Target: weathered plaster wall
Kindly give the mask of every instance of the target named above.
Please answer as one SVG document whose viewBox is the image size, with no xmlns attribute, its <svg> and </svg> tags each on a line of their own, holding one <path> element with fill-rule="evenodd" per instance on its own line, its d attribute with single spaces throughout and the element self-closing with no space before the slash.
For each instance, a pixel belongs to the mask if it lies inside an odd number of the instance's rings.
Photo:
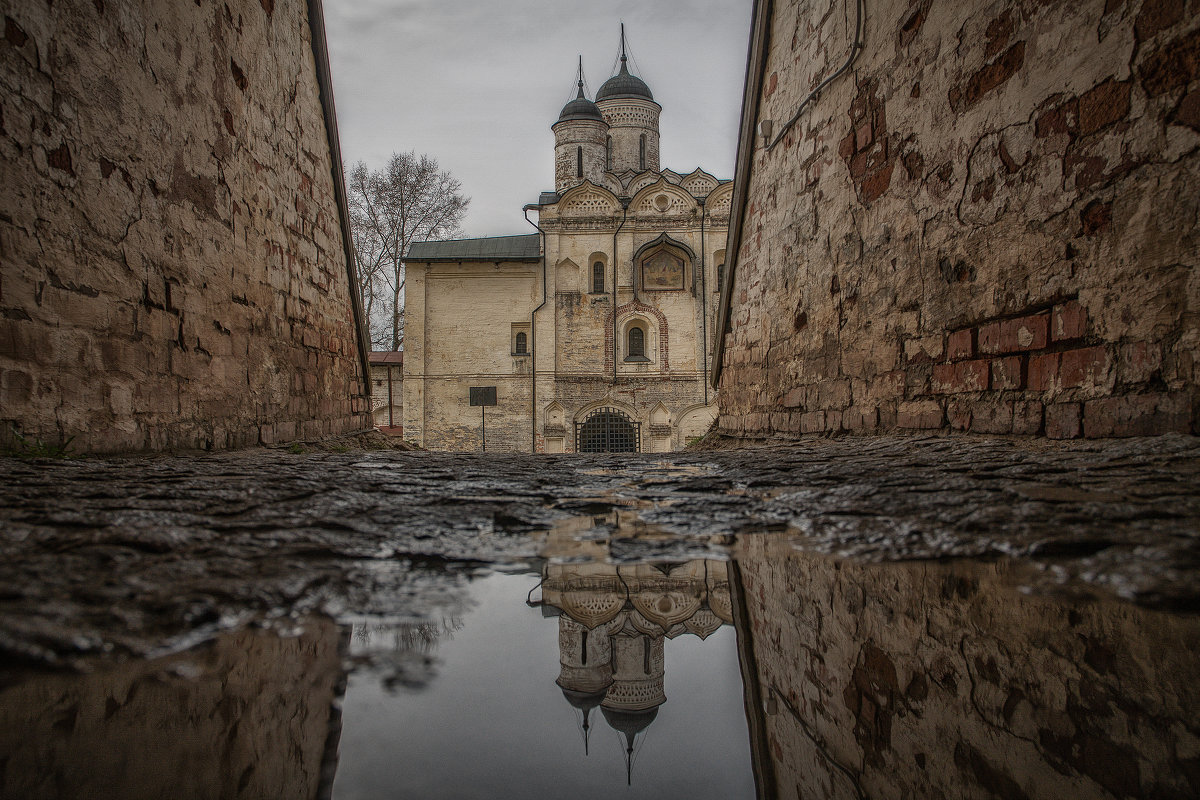
<svg viewBox="0 0 1200 800">
<path fill-rule="evenodd" d="M 1191 797 L 1200 792 L 1200 730 L 1190 710 L 1200 698 L 1194 676 L 1199 668 L 1200 627 L 1194 617 L 1158 613 L 1118 602 L 1071 603 L 1019 593 L 1009 565 L 861 565 L 779 551 L 767 537 L 744 537 L 739 558 L 762 716 L 762 755 L 772 763 L 778 797 L 1027 798 Z"/>
<path fill-rule="evenodd" d="M 48 5 L 0 0 L 5 31 L 0 43 L 0 260 L 0 433 L 58 442 L 73 436 L 75 450 L 103 451 L 233 447 L 333 434 L 370 427 L 331 170 L 331 156 L 319 96 L 306 4 L 301 0 L 242 0 L 199 4 L 148 0 L 68 1 Z"/>
<path fill-rule="evenodd" d="M 1055 438 L 1118 436 L 1196 430 L 1200 295 L 1200 192 L 1200 4 L 1193 0 L 1090 0 L 1078 3 L 883 0 L 866 4 L 864 48 L 851 69 L 826 87 L 772 151 L 757 136 L 751 160 L 720 384 L 721 430 L 749 436 L 891 429 L 944 429 L 1043 435 Z M 854 2 L 777 1 L 773 10 L 756 121 L 772 120 L 777 135 L 808 92 L 844 62 L 853 38 Z"/>
</svg>

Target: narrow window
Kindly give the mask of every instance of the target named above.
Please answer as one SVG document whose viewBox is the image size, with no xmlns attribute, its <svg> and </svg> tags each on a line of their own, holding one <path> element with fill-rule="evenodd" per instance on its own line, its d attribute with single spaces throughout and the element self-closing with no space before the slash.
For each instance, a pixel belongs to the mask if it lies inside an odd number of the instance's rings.
<svg viewBox="0 0 1200 800">
<path fill-rule="evenodd" d="M 605 268 L 604 263 L 600 261 L 596 261 L 593 265 L 592 288 L 592 293 L 603 293 L 605 290 Z"/>
<path fill-rule="evenodd" d="M 646 137 L 643 133 L 640 138 L 639 145 L 639 154 L 640 170 L 646 170 Z"/>
<path fill-rule="evenodd" d="M 634 326 L 629 329 L 627 336 L 627 358 L 645 358 L 645 331 L 640 327 Z"/>
<path fill-rule="evenodd" d="M 586 629 L 582 632 L 581 661 L 581 665 L 586 666 L 588 659 L 587 648 L 588 632 Z"/>
<path fill-rule="evenodd" d="M 527 342 L 527 334 L 524 332 L 517 332 L 515 339 L 515 354 L 520 355 L 528 355 Z"/>
<path fill-rule="evenodd" d="M 606 140 L 606 170 L 611 171 L 612 169 L 612 139 L 610 135 Z"/>
<path fill-rule="evenodd" d="M 583 153 L 581 145 L 580 147 L 577 147 L 577 178 L 583 178 Z"/>
<path fill-rule="evenodd" d="M 723 283 L 724 276 L 725 270 L 725 263 L 720 263 L 717 267 L 717 278 L 715 291 L 719 291 Z"/>
</svg>

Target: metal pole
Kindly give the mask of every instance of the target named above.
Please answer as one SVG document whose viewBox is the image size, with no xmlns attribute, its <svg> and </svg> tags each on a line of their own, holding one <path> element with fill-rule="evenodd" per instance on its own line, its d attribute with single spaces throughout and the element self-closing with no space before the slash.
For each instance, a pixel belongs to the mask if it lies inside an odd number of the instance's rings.
<svg viewBox="0 0 1200 800">
<path fill-rule="evenodd" d="M 388 363 L 387 368 L 388 394 L 389 414 L 389 427 L 394 427 L 393 408 L 394 409 L 392 375 L 392 365 Z"/>
<path fill-rule="evenodd" d="M 486 452 L 486 405 L 481 406 L 482 430 L 482 446 L 483 452 Z"/>
</svg>

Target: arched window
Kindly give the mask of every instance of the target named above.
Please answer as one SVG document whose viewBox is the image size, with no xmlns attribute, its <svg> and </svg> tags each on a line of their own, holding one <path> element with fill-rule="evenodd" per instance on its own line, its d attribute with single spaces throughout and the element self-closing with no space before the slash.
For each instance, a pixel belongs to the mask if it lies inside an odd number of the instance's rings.
<svg viewBox="0 0 1200 800">
<path fill-rule="evenodd" d="M 643 328 L 635 325 L 629 328 L 627 334 L 627 347 L 626 360 L 646 360 L 645 351 L 645 332 Z"/>
<path fill-rule="evenodd" d="M 528 355 L 527 338 L 527 334 L 524 332 L 517 332 L 515 339 L 515 354 L 520 355 Z"/>
<path fill-rule="evenodd" d="M 640 138 L 639 145 L 639 156 L 640 170 L 646 170 L 646 137 L 643 133 Z"/>
<path fill-rule="evenodd" d="M 612 141 L 612 137 L 608 136 L 606 140 L 606 170 L 611 171 L 612 169 L 612 152 L 613 146 Z"/>
<path fill-rule="evenodd" d="M 596 261 L 593 265 L 592 288 L 592 293 L 603 293 L 605 290 L 605 268 L 604 263 L 600 261 Z"/>
<path fill-rule="evenodd" d="M 577 178 L 583 178 L 583 153 L 581 145 L 580 147 L 577 147 Z"/>
</svg>

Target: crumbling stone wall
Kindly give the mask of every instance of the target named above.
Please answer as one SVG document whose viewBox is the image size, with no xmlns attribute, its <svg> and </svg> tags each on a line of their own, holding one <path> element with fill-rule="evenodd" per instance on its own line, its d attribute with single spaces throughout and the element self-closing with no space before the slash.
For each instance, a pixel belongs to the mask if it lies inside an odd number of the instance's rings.
<svg viewBox="0 0 1200 800">
<path fill-rule="evenodd" d="M 1013 564 L 856 565 L 819 556 L 782 553 L 768 537 L 743 537 L 739 561 L 750 630 L 738 636 L 751 651 L 761 708 L 753 709 L 779 797 L 1077 798 L 1142 797 L 1191 797 L 1200 792 L 1200 731 L 1190 710 L 1200 698 L 1194 676 L 1200 665 L 1200 625 L 1193 616 L 1161 613 L 1113 601 L 1075 603 L 1020 593 Z"/>
<path fill-rule="evenodd" d="M 370 427 L 331 167 L 306 5 L 302 0 L 177 3 L 164 0 L 64 0 L 53 5 L 1 0 L 0 83 L 0 260 L 0 430 L 52 442 L 73 437 L 77 450 L 106 451 L 233 447 L 319 436 Z"/>
<path fill-rule="evenodd" d="M 821 92 L 772 150 L 754 136 L 722 368 L 719 378 L 722 432 L 739 436 L 924 429 L 1044 435 L 1058 439 L 1196 431 L 1200 295 L 1200 146 L 1200 4 L 1193 0 L 1090 0 L 1081 3 L 884 1 L 866 3 L 864 47 L 850 69 Z M 760 91 L 746 103 L 754 123 L 770 119 L 776 136 L 807 94 L 845 61 L 853 39 L 856 3 L 773 2 Z"/>
</svg>

